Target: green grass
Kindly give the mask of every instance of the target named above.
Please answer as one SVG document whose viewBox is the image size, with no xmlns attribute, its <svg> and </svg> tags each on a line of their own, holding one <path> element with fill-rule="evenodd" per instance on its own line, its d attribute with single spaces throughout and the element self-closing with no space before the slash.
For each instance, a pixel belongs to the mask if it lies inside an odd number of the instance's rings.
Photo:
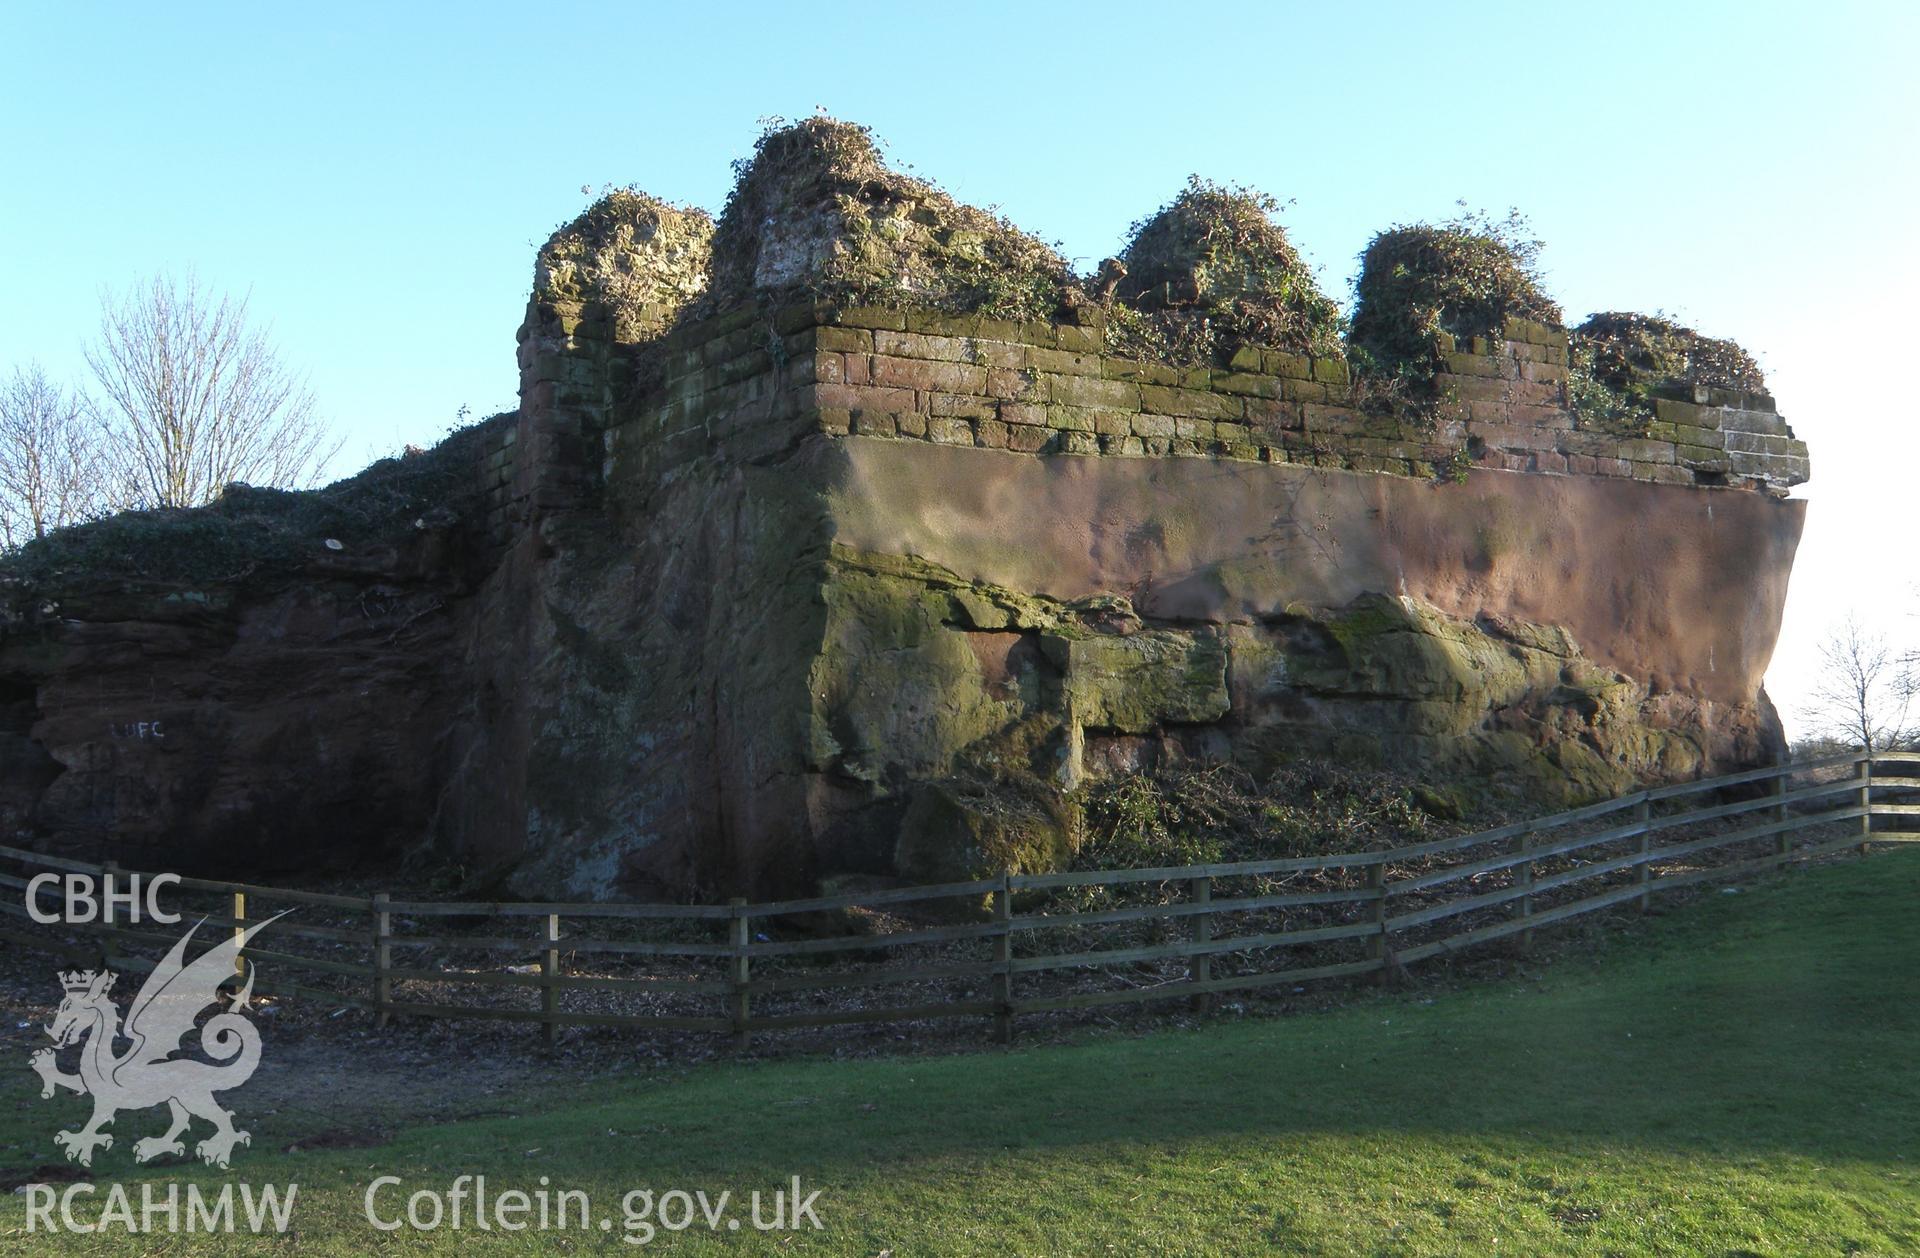
<svg viewBox="0 0 1920 1258">
<path fill-rule="evenodd" d="M 994 1053 L 865 1061 L 789 1060 L 658 1073 L 526 1102 L 520 1115 L 413 1127 L 382 1147 L 288 1155 L 242 1150 L 235 1177 L 300 1183 L 295 1236 L 278 1246 L 321 1252 L 616 1249 L 615 1233 L 372 1235 L 359 1214 L 362 1186 L 379 1173 L 434 1187 L 482 1170 L 497 1190 L 548 1176 L 615 1214 L 625 1188 L 767 1189 L 798 1173 L 820 1196 L 824 1230 L 791 1239 L 692 1231 L 654 1241 L 654 1248 L 857 1254 L 1219 1253 L 1388 1254 L 1904 1254 L 1920 1252 L 1920 965 L 1920 853 L 1900 852 L 1798 873 L 1675 911 L 1586 958 L 1564 959 L 1534 978 L 1437 992 L 1385 993 L 1323 1015 L 1213 1022 L 1199 1029 Z M 0 1248 L 118 1253 L 225 1252 L 194 1239 L 25 1237 L 21 1197 L 0 1205 Z M 31 1101 L 24 1068 L 0 1092 L 0 1144 L 38 1151 L 81 1104 Z M 102 1177 L 153 1177 L 114 1149 Z"/>
</svg>

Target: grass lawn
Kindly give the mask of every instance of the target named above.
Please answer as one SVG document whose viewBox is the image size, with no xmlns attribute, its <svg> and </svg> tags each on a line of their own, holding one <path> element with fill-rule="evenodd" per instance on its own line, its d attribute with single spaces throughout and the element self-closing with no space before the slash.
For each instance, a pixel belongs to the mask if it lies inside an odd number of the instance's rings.
<svg viewBox="0 0 1920 1258">
<path fill-rule="evenodd" d="M 125 1117 L 126 1138 L 100 1160 L 100 1186 L 144 1180 L 298 1182 L 298 1201 L 285 1239 L 26 1235 L 23 1196 L 0 1200 L 0 1250 L 103 1253 L 621 1250 L 620 1197 L 630 1188 L 765 1191 L 801 1175 L 826 1230 L 790 1234 L 661 1232 L 651 1248 L 872 1255 L 1097 1253 L 1509 1254 L 1914 1254 L 1920 1241 L 1920 851 L 1902 851 L 1792 874 L 1664 916 L 1587 958 L 1562 959 L 1530 979 L 1434 992 L 1383 992 L 1326 1015 L 1214 1021 L 1197 1030 L 937 1058 L 773 1061 L 634 1075 L 605 1085 L 518 1097 L 516 1114 L 407 1128 L 381 1147 L 293 1153 L 246 1089 L 233 1102 L 257 1137 L 229 1175 L 131 1164 L 131 1138 L 157 1129 L 157 1112 Z M 404 1192 L 484 1172 L 491 1192 L 550 1184 L 590 1193 L 597 1225 L 587 1232 L 373 1232 L 361 1214 L 364 1187 L 379 1174 L 407 1182 L 379 1199 L 387 1215 L 404 1209 Z M 81 1098 L 42 1102 L 24 1064 L 0 1082 L 0 1160 L 26 1166 L 56 1158 L 49 1137 L 85 1117 Z"/>
</svg>

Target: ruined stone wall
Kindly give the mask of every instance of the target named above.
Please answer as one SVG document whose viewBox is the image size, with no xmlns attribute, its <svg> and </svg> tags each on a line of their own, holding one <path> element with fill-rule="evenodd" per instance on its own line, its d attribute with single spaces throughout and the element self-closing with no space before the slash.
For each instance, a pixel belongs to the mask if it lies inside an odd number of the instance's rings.
<svg viewBox="0 0 1920 1258">
<path fill-rule="evenodd" d="M 836 873 L 931 878 L 1058 860 L 1072 828 L 1047 810 L 1089 778 L 1194 759 L 1234 759 L 1257 771 L 1298 755 L 1338 755 L 1563 803 L 1760 762 L 1778 754 L 1781 732 L 1761 690 L 1802 509 L 1776 497 L 1806 469 L 1784 450 L 1736 470 L 1724 446 L 1772 418 L 1761 402 L 1708 397 L 1660 437 L 1585 432 L 1564 403 L 1564 333 L 1516 323 L 1505 340 L 1451 349 L 1432 425 L 1364 411 L 1342 360 L 1245 349 L 1218 370 L 1142 362 L 1106 354 L 1099 310 L 1051 324 L 798 304 L 682 324 L 653 344 L 642 388 L 613 398 L 567 450 L 570 493 L 534 516 L 485 598 L 469 656 L 514 716 L 471 770 L 483 790 L 518 781 L 458 843 L 516 870 L 516 887 L 559 894 L 615 894 L 622 888 L 797 890 Z M 1027 783 L 1025 822 L 985 843 L 963 787 L 987 771 Z"/>
<path fill-rule="evenodd" d="M 1659 483 L 1747 488 L 1780 493 L 1809 477 L 1806 449 L 1774 411 L 1771 398 L 1704 389 L 1658 402 L 1658 417 L 1637 437 L 1584 429 L 1567 401 L 1566 332 L 1514 319 L 1504 340 L 1477 338 L 1462 350 L 1441 333 L 1446 370 L 1437 375 L 1432 419 L 1370 405 L 1351 380 L 1346 360 L 1246 347 L 1225 368 L 1183 367 L 1107 355 L 1101 311 L 1083 307 L 1076 323 L 1019 323 L 925 312 L 797 307 L 769 316 L 738 316 L 680 330 L 662 344 L 663 395 L 613 413 L 601 443 L 667 443 L 649 455 L 649 466 L 691 456 L 708 439 L 778 447 L 794 436 L 784 425 L 797 413 L 813 414 L 812 431 L 1038 453 L 1224 458 L 1431 478 L 1455 475 L 1468 464 L 1520 472 L 1618 477 Z"/>
<path fill-rule="evenodd" d="M 1784 744 L 1762 684 L 1805 507 L 1784 495 L 1809 474 L 1805 448 L 1759 393 L 1686 385 L 1645 363 L 1595 422 L 1572 404 L 1567 332 L 1529 319 L 1402 311 L 1434 374 L 1353 373 L 1336 314 L 1258 201 L 1197 185 L 1155 220 L 1165 230 L 1103 269 L 1087 282 L 1032 236 L 885 167 L 858 128 L 816 119 L 763 138 L 720 222 L 629 191 L 606 195 L 541 248 L 518 340 L 520 410 L 461 446 L 455 498 L 340 552 L 299 535 L 272 568 L 173 587 L 101 574 L 0 605 L 0 752 L 0 825 L 90 854 L 299 855 L 347 828 L 381 852 L 435 845 L 479 882 L 553 898 L 803 894 L 841 875 L 936 880 L 1071 860 L 1078 793 L 1090 779 L 1188 762 L 1234 762 L 1257 774 L 1305 755 L 1397 768 L 1545 807 L 1771 761 Z M 1663 364 L 1704 340 L 1662 323 Z M 1443 317 L 1499 335 L 1428 333 Z"/>
</svg>

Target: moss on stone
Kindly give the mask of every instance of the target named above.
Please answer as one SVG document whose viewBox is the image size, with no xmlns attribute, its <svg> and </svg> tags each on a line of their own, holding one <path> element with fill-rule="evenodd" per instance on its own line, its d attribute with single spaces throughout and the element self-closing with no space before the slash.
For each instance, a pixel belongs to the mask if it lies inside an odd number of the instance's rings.
<svg viewBox="0 0 1920 1258">
<path fill-rule="evenodd" d="M 1006 782 L 984 782 L 963 777 L 920 784 L 902 820 L 894 860 L 899 876 L 917 884 L 967 881 L 1005 873 L 1043 873 L 1065 868 L 1072 859 L 1075 835 L 1062 805 L 1030 793 L 1009 789 Z"/>
<path fill-rule="evenodd" d="M 632 188 L 610 191 L 551 237 L 536 256 L 533 300 L 567 310 L 567 318 L 604 319 L 614 340 L 633 344 L 663 333 L 683 307 L 706 290 L 714 224 L 705 210 L 674 205 Z"/>
<path fill-rule="evenodd" d="M 772 128 L 759 138 L 752 157 L 736 165 L 737 178 L 714 237 L 713 283 L 700 313 L 717 313 L 747 303 L 808 298 L 841 304 L 940 310 L 1015 320 L 1049 319 L 1080 293 L 1064 260 L 1046 244 L 989 212 L 959 203 L 937 187 L 888 168 L 867 128 L 823 117 Z"/>
<path fill-rule="evenodd" d="M 1084 728 L 1143 734 L 1167 722 L 1200 723 L 1221 719 L 1229 708 L 1225 641 L 1214 637 L 1165 631 L 1145 631 L 1124 635 L 1094 633 L 1071 637 L 1053 633 L 1042 638 L 1043 648 L 1065 676 L 1070 718 Z"/>
</svg>

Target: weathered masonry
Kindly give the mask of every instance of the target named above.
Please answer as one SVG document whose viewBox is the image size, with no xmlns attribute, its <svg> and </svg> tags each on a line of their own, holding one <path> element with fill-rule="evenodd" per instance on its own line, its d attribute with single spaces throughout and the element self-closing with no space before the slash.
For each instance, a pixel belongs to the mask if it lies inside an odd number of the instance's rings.
<svg viewBox="0 0 1920 1258">
<path fill-rule="evenodd" d="M 73 847 L 104 824 L 140 844 L 186 850 L 272 822 L 288 847 L 329 842 L 301 816 L 300 798 L 339 800 L 322 829 L 360 828 L 394 847 L 429 841 L 514 890 L 560 896 L 800 892 L 844 874 L 926 881 L 1060 866 L 1073 850 L 1075 791 L 1087 779 L 1192 760 L 1234 760 L 1256 772 L 1298 756 L 1333 754 L 1566 803 L 1773 762 L 1784 748 L 1762 688 L 1801 526 L 1808 456 L 1762 391 L 1693 373 L 1655 379 L 1629 421 L 1598 425 L 1573 399 L 1584 343 L 1544 317 L 1434 315 L 1414 389 L 1388 393 L 1335 338 L 1240 335 L 1156 354 L 1139 321 L 1249 303 L 1270 270 L 1208 256 L 1145 298 L 1074 278 L 1028 237 L 885 168 L 827 123 L 765 140 L 719 224 L 632 193 L 605 198 L 543 248 L 519 342 L 522 405 L 475 440 L 472 509 L 439 533 L 424 520 L 354 579 L 389 591 L 361 633 L 337 558 L 325 585 L 219 588 L 189 643 L 157 628 L 131 653 L 119 624 L 172 625 L 160 590 L 19 611 L 0 652 L 15 704 L 3 730 L 38 761 L 4 783 L 8 824 Z M 330 663 L 350 642 L 350 694 L 302 673 L 307 706 L 287 708 L 265 628 Z M 133 719 L 167 730 L 165 750 L 104 733 Z M 424 549 L 433 538 L 466 556 L 458 582 Z M 162 677 L 150 663 L 168 650 L 197 665 Z M 330 720 L 327 757 L 299 755 Z"/>
</svg>

